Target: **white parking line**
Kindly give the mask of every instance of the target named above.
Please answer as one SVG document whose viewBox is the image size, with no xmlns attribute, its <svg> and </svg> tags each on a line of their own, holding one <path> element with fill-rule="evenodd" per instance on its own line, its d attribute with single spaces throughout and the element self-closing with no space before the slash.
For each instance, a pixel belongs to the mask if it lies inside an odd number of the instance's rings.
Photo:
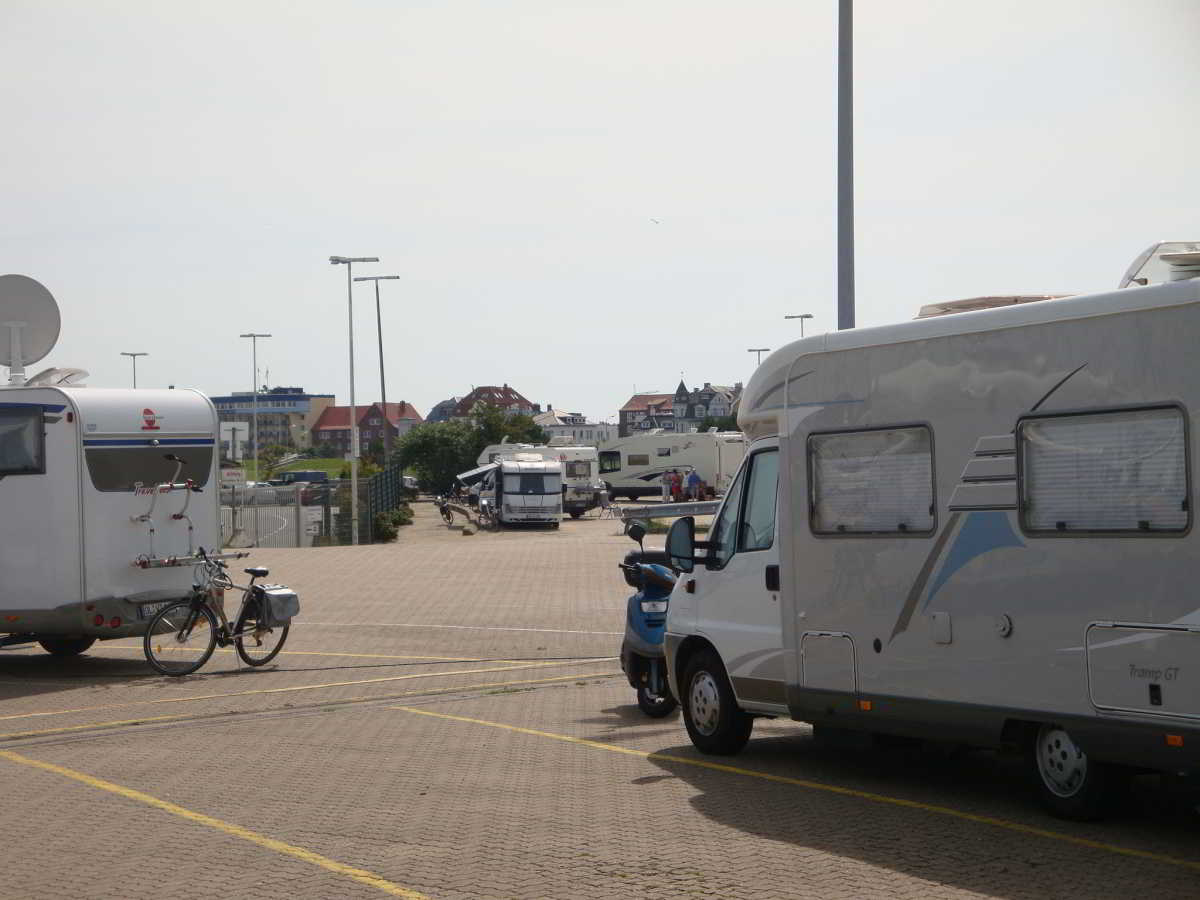
<svg viewBox="0 0 1200 900">
<path fill-rule="evenodd" d="M 607 636 L 623 634 L 622 632 L 610 631 L 594 631 L 538 628 L 498 626 L 482 626 L 435 624 L 404 623 L 354 622 L 337 623 L 299 620 L 294 624 L 301 626 L 348 627 L 395 627 L 437 629 L 479 630 L 490 630 L 568 634 L 601 635 Z"/>
</svg>

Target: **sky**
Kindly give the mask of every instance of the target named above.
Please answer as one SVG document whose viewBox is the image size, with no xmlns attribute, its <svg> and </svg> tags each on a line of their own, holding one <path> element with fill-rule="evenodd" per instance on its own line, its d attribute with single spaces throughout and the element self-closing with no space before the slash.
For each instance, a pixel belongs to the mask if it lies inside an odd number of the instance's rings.
<svg viewBox="0 0 1200 900">
<path fill-rule="evenodd" d="M 87 368 L 94 386 L 129 386 L 129 351 L 140 351 L 139 386 L 196 387 L 214 395 L 252 387 L 248 330 L 274 335 L 259 342 L 260 380 L 349 398 L 349 319 L 345 267 L 328 264 L 329 255 L 381 257 L 354 274 L 398 274 L 380 285 L 388 400 L 412 402 L 420 412 L 475 385 L 509 383 L 531 400 L 610 421 L 633 392 L 749 380 L 759 347 L 778 348 L 800 336 L 785 314 L 811 313 L 807 334 L 836 329 L 836 0 L 602 0 L 250 2 L 115 0 L 3 0 L 0 4 L 0 271 L 36 277 L 56 296 L 64 317 L 60 343 L 41 364 Z M 1200 143 L 1200 0 L 860 0 L 855 5 L 857 325 L 870 327 L 911 318 L 922 304 L 992 293 L 1081 293 L 1112 289 L 1133 257 L 1156 239 L 1200 239 L 1196 151 Z M 353 295 L 357 402 L 380 398 L 374 289 L 364 283 Z"/>
</svg>

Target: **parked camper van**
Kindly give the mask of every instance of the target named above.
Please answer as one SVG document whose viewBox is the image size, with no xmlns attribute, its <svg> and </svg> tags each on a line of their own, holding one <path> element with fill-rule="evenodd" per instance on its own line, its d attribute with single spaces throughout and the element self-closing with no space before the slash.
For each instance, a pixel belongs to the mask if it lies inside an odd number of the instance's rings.
<svg viewBox="0 0 1200 900">
<path fill-rule="evenodd" d="M 490 504 L 501 524 L 544 523 L 559 527 L 562 511 L 562 464 L 555 460 L 547 460 L 535 453 L 520 453 L 510 457 L 503 457 L 491 464 L 493 468 L 483 478 L 479 495 L 479 504 Z"/>
<path fill-rule="evenodd" d="M 160 604 L 188 595 L 192 581 L 191 560 L 199 548 L 219 547 L 218 488 L 216 453 L 217 415 L 209 399 L 192 390 L 135 390 L 31 385 L 0 388 L 0 599 L 2 644 L 36 640 L 52 653 L 82 653 L 94 640 L 141 634 Z"/>
<path fill-rule="evenodd" d="M 1058 815 L 1081 818 L 1098 816 L 1113 784 L 1133 769 L 1200 772 L 1200 531 L 1195 524 L 1200 384 L 1194 353 L 1200 321 L 1200 243 L 1162 251 L 1147 264 L 1169 269 L 1170 283 L 928 318 L 891 326 L 808 337 L 777 351 L 757 369 L 743 396 L 738 419 L 752 444 L 704 543 L 695 542 L 692 520 L 678 519 L 668 536 L 668 555 L 682 576 L 671 599 L 666 642 L 669 674 L 693 743 L 705 753 L 737 753 L 750 736 L 754 716 L 788 716 L 817 726 L 1027 750 L 1032 779 L 1047 806 Z"/>
<path fill-rule="evenodd" d="M 562 465 L 563 494 L 562 498 L 563 510 L 573 518 L 578 518 L 584 513 L 596 507 L 599 502 L 599 494 L 604 488 L 598 477 L 598 456 L 596 447 L 559 444 L 552 441 L 550 445 L 514 444 L 504 442 L 488 446 L 479 454 L 478 465 L 484 465 L 519 453 L 536 455 L 549 460 L 558 460 Z"/>
<path fill-rule="evenodd" d="M 656 429 L 647 433 L 617 439 L 601 444 L 598 452 L 600 476 L 612 497 L 624 496 L 633 501 L 643 496 L 661 496 L 661 475 L 672 468 L 682 471 L 693 468 L 715 494 L 724 493 L 745 452 L 745 439 L 741 432 L 702 432 L 674 433 Z"/>
</svg>

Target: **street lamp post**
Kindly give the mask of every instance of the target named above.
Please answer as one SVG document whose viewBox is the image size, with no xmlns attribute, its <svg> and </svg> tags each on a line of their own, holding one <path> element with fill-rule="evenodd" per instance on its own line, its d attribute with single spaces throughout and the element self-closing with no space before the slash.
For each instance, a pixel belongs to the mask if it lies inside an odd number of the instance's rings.
<svg viewBox="0 0 1200 900">
<path fill-rule="evenodd" d="M 756 365 L 761 365 L 761 354 L 764 352 L 769 352 L 771 348 L 748 348 L 747 352 L 753 352 L 757 354 L 757 358 Z"/>
<path fill-rule="evenodd" d="M 855 328 L 854 156 L 853 119 L 853 0 L 839 0 L 838 32 L 837 153 L 837 254 L 838 330 Z"/>
<path fill-rule="evenodd" d="M 130 356 L 133 366 L 133 388 L 137 388 L 136 361 L 137 357 L 148 355 L 148 352 L 125 352 L 121 351 L 120 355 Z"/>
<path fill-rule="evenodd" d="M 253 371 L 252 386 L 253 390 L 252 413 L 252 434 L 251 438 L 255 473 L 254 479 L 257 483 L 262 478 L 258 468 L 259 452 L 258 411 L 258 383 L 257 357 L 256 353 L 257 347 L 257 339 L 273 337 L 267 333 L 247 333 L 238 335 L 242 338 L 250 338 L 252 342 L 252 365 Z"/>
<path fill-rule="evenodd" d="M 381 403 L 384 419 L 384 455 L 385 467 L 390 460 L 392 447 L 391 425 L 388 418 L 385 383 L 384 362 L 380 300 L 379 289 L 379 280 L 397 280 L 401 276 L 393 275 L 384 275 L 382 276 L 362 276 L 354 278 L 355 282 L 371 281 L 375 282 L 375 294 L 377 314 L 381 395 Z"/>
<path fill-rule="evenodd" d="M 350 414 L 351 442 L 350 454 L 351 474 L 351 530 L 352 544 L 357 545 L 359 541 L 358 500 L 358 469 L 357 462 L 359 453 L 355 395 L 353 313 L 353 286 L 352 265 L 357 262 L 379 262 L 379 257 L 356 257 L 330 256 L 328 261 L 334 265 L 345 264 L 347 268 L 349 339 Z"/>
<path fill-rule="evenodd" d="M 804 314 L 792 315 L 784 315 L 785 320 L 796 319 L 800 320 L 801 332 L 801 337 L 804 338 L 804 320 L 813 318 L 813 314 L 805 313 Z"/>
</svg>

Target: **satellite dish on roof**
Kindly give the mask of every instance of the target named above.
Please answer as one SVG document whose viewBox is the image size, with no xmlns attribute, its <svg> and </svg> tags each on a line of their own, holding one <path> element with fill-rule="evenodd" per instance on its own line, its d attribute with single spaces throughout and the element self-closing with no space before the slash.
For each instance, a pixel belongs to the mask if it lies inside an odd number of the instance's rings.
<svg viewBox="0 0 1200 900">
<path fill-rule="evenodd" d="M 44 358 L 56 344 L 60 333 L 61 319 L 58 306 L 51 293 L 36 280 L 23 275 L 9 274 L 0 276 L 0 364 L 10 367 L 10 384 L 24 384 L 24 365 L 35 363 Z"/>
</svg>

